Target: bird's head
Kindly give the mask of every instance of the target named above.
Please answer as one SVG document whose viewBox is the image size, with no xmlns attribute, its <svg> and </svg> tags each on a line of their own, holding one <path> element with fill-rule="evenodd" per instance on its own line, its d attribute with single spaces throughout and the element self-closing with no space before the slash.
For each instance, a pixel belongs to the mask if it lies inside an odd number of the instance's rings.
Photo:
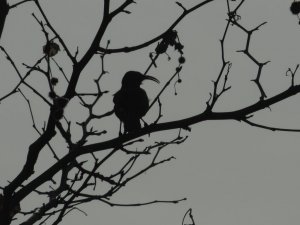
<svg viewBox="0 0 300 225">
<path fill-rule="evenodd" d="M 122 80 L 122 86 L 125 87 L 139 87 L 144 80 L 151 80 L 155 82 L 159 83 L 159 80 L 154 77 L 146 75 L 143 75 L 142 73 L 135 71 L 127 71 Z"/>
</svg>

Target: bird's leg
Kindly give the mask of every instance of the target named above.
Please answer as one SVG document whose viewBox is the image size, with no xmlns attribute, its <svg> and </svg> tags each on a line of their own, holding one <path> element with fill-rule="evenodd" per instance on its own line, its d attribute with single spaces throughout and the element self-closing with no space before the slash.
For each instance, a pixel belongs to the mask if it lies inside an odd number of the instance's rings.
<svg viewBox="0 0 300 225">
<path fill-rule="evenodd" d="M 148 126 L 148 124 L 142 117 L 141 119 L 144 124 L 144 127 Z"/>
<path fill-rule="evenodd" d="M 119 132 L 119 136 L 123 135 L 122 134 L 121 130 L 122 126 L 122 122 L 120 120 Z"/>
<path fill-rule="evenodd" d="M 144 128 L 145 127 L 149 126 L 146 121 L 142 118 L 141 119 L 144 124 Z M 150 133 L 148 133 L 149 138 L 150 137 Z"/>
</svg>

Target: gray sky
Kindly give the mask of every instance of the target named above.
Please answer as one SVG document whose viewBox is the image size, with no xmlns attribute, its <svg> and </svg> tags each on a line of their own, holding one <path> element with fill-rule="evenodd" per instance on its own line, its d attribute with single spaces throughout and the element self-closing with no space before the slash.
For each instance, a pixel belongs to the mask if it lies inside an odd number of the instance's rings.
<svg viewBox="0 0 300 225">
<path fill-rule="evenodd" d="M 133 203 L 156 200 L 173 200 L 187 196 L 188 200 L 177 205 L 157 205 L 128 208 L 109 207 L 94 201 L 82 208 L 88 213 L 88 218 L 79 212 L 70 213 L 61 224 L 66 225 L 97 224 L 114 225 L 118 224 L 143 225 L 179 225 L 184 214 L 188 208 L 192 208 L 196 225 L 297 225 L 300 220 L 299 137 L 299 133 L 273 132 L 256 128 L 234 121 L 210 121 L 193 126 L 188 140 L 184 144 L 166 149 L 164 156 L 174 155 L 176 160 L 151 170 L 130 184 L 113 198 L 116 203 Z M 219 40 L 222 36 L 225 27 L 226 9 L 225 1 L 217 0 L 186 17 L 177 28 L 187 61 L 181 74 L 183 82 L 177 86 L 178 95 L 174 96 L 172 84 L 162 98 L 164 121 L 179 119 L 202 112 L 212 87 L 211 80 L 216 78 L 221 65 Z M 262 83 L 269 98 L 289 87 L 290 79 L 285 76 L 285 71 L 299 63 L 299 46 L 300 29 L 296 17 L 289 12 L 290 1 L 274 0 L 252 0 L 245 3 L 240 11 L 242 18 L 241 23 L 250 29 L 265 21 L 269 22 L 253 35 L 250 51 L 260 62 L 271 61 L 263 70 Z M 122 14 L 111 23 L 103 40 L 102 45 L 110 38 L 112 48 L 139 43 L 163 32 L 182 11 L 172 0 L 137 0 L 137 4 L 132 5 L 128 8 L 133 14 Z M 19 95 L 15 95 L 0 105 L 0 138 L 1 148 L 0 168 L 1 186 L 20 171 L 24 162 L 28 146 L 37 136 L 31 125 L 30 115 L 25 100 Z M 96 0 L 54 0 L 40 2 L 53 25 L 66 41 L 73 53 L 79 45 L 79 58 L 87 48 L 99 24 L 102 1 Z M 243 49 L 247 37 L 239 30 L 231 26 L 225 47 L 226 58 L 234 64 L 228 82 L 233 88 L 222 97 L 216 106 L 215 111 L 226 111 L 240 108 L 257 101 L 259 94 L 257 87 L 250 80 L 254 78 L 257 69 L 247 57 L 235 51 Z M 17 8 L 9 14 L 1 42 L 22 69 L 21 63 L 31 64 L 41 56 L 44 40 L 40 28 L 31 15 L 32 11 L 38 14 L 32 3 Z M 105 65 L 110 74 L 103 79 L 103 88 L 109 90 L 111 94 L 104 98 L 99 108 L 99 114 L 112 108 L 112 95 L 120 88 L 120 81 L 125 71 L 132 70 L 144 71 L 149 63 L 148 53 L 155 50 L 155 46 L 130 54 L 110 55 L 106 57 Z M 279 104 L 255 114 L 253 121 L 284 128 L 300 128 L 298 95 Z M 170 50 L 172 60 L 168 62 L 167 57 L 162 55 L 158 62 L 158 68 L 150 70 L 150 74 L 157 77 L 162 83 L 170 77 L 177 64 L 178 54 Z M 1 54 L 1 73 L 0 92 L 1 96 L 7 93 L 19 79 Z M 78 90 L 93 90 L 93 80 L 99 73 L 99 60 L 94 59 L 83 73 Z M 47 116 L 47 107 L 42 105 L 28 90 L 24 89 L 24 93 L 31 97 L 33 109 L 40 129 Z M 86 114 L 73 101 L 66 112 L 70 119 L 81 120 Z M 118 121 L 115 117 L 99 125 L 111 131 L 104 139 L 108 139 L 117 134 Z M 55 162 L 47 149 L 42 154 L 37 170 L 41 171 Z M 150 98 L 154 98 L 161 86 L 148 82 L 144 86 Z M 66 72 L 70 76 L 71 65 L 63 52 L 55 57 L 65 68 Z M 40 91 L 46 95 L 45 84 L 38 74 L 34 74 L 31 82 L 38 85 Z M 195 0 L 182 1 L 187 8 L 199 2 Z M 25 208 L 31 205 L 36 200 L 28 199 L 21 206 Z M 161 137 L 171 138 L 176 132 L 160 133 Z M 155 110 L 147 117 L 149 121 L 156 115 Z M 65 146 L 59 138 L 55 147 Z M 62 81 L 58 89 L 63 93 L 64 85 Z M 67 151 L 63 149 L 58 153 L 62 156 Z M 113 1 L 115 7 L 123 1 Z M 74 126 L 74 133 L 78 132 Z M 297 75 L 296 82 L 300 81 Z"/>
</svg>

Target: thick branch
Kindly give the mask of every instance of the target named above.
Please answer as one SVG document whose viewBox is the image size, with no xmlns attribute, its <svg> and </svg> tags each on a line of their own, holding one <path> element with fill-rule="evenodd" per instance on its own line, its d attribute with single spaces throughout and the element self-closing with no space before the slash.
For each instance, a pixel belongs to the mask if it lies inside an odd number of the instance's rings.
<svg viewBox="0 0 300 225">
<path fill-rule="evenodd" d="M 3 32 L 4 26 L 6 19 L 7 16 L 9 11 L 9 5 L 7 4 L 7 0 L 0 0 L 0 39 L 1 37 Z"/>
<path fill-rule="evenodd" d="M 31 1 L 34 1 L 32 0 L 23 0 L 19 2 L 11 5 L 9 7 L 10 9 L 15 8 L 18 6 L 23 4 L 24 3 Z"/>
<path fill-rule="evenodd" d="M 84 154 L 115 148 L 117 146 L 121 146 L 125 143 L 134 139 L 150 133 L 167 130 L 182 128 L 187 128 L 188 126 L 208 120 L 238 120 L 240 121 L 245 119 L 247 115 L 251 114 L 263 109 L 290 97 L 300 92 L 300 85 L 291 87 L 285 91 L 268 99 L 258 101 L 258 102 L 247 107 L 235 111 L 227 112 L 212 112 L 207 110 L 200 114 L 187 118 L 180 120 L 158 124 L 154 124 L 147 126 L 135 133 L 131 133 L 103 142 L 95 144 L 84 146 L 79 149 L 75 149 L 65 156 L 42 174 L 27 185 L 14 195 L 14 201 L 19 202 L 28 195 L 31 191 L 35 189 L 55 175 L 58 172 L 66 165 L 77 157 Z"/>
<path fill-rule="evenodd" d="M 75 91 L 79 77 L 82 71 L 96 52 L 101 40 L 108 25 L 111 20 L 111 18 L 109 15 L 109 10 L 110 0 L 104 0 L 104 9 L 102 22 L 97 32 L 91 45 L 85 54 L 80 61 L 76 64 L 75 64 L 72 75 L 70 80 L 69 85 L 64 97 L 68 98 L 68 99 L 72 98 L 75 94 Z"/>
<path fill-rule="evenodd" d="M 44 216 L 45 216 L 45 213 L 49 210 L 57 206 L 58 202 L 56 199 L 54 199 L 52 200 L 46 204 L 45 204 L 35 213 L 26 221 L 20 224 L 21 225 L 31 225 L 38 221 L 39 220 Z"/>
<path fill-rule="evenodd" d="M 41 150 L 49 141 L 55 134 L 54 126 L 55 126 L 54 122 L 49 121 L 47 129 L 35 142 L 30 145 L 28 153 L 26 162 L 22 170 L 18 176 L 4 189 L 4 194 L 10 196 L 11 196 L 16 189 L 26 180 L 34 173 L 34 167 L 36 163 L 39 153 Z"/>
</svg>

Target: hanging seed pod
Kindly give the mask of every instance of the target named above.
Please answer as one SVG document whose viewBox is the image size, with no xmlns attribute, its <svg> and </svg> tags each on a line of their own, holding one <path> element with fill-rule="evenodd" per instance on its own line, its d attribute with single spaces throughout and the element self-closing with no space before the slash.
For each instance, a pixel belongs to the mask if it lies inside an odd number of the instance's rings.
<svg viewBox="0 0 300 225">
<path fill-rule="evenodd" d="M 59 50 L 60 52 L 60 48 L 59 45 L 53 42 L 48 42 L 47 44 L 43 46 L 43 53 L 49 57 L 55 56 L 58 52 Z"/>
<path fill-rule="evenodd" d="M 300 2 L 293 2 L 290 7 L 290 12 L 291 10 L 292 14 L 296 15 L 300 13 Z"/>
<path fill-rule="evenodd" d="M 174 46 L 174 45 L 176 41 L 177 35 L 177 31 L 173 30 L 168 32 L 164 35 L 163 39 L 165 42 L 172 46 Z"/>
<path fill-rule="evenodd" d="M 168 43 L 164 41 L 163 41 L 159 43 L 156 48 L 155 51 L 157 54 L 162 54 L 166 52 L 168 48 Z"/>
<path fill-rule="evenodd" d="M 50 81 L 53 86 L 55 86 L 58 82 L 58 78 L 54 77 L 52 77 Z"/>
<path fill-rule="evenodd" d="M 52 92 L 48 92 L 50 93 L 48 94 L 51 99 L 53 99 L 57 97 L 56 93 L 54 91 L 50 91 Z"/>
<path fill-rule="evenodd" d="M 181 56 L 178 58 L 178 60 L 180 64 L 184 64 L 186 61 L 185 57 Z"/>
</svg>

